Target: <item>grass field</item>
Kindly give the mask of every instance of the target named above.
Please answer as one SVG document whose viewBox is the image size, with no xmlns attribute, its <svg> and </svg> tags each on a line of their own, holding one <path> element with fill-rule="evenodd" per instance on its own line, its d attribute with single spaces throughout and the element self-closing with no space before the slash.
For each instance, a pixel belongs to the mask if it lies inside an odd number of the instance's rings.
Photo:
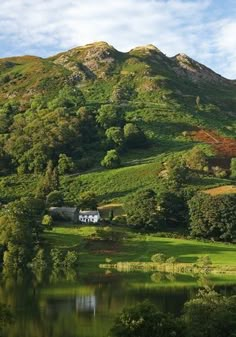
<svg viewBox="0 0 236 337">
<path fill-rule="evenodd" d="M 231 244 L 217 243 L 206 243 L 194 240 L 167 238 L 159 237 L 153 234 L 147 235 L 135 233 L 126 228 L 117 228 L 116 230 L 125 233 L 125 239 L 120 243 L 115 243 L 104 241 L 90 240 L 92 234 L 96 233 L 98 227 L 88 226 L 83 226 L 75 227 L 65 226 L 63 227 L 56 227 L 50 232 L 44 234 L 50 245 L 63 249 L 67 249 L 71 248 L 78 249 L 80 256 L 81 268 L 87 271 L 95 270 L 100 263 L 105 263 L 106 258 L 112 259 L 112 263 L 129 261 L 130 262 L 146 262 L 150 261 L 152 255 L 159 253 L 163 253 L 170 257 L 175 256 L 178 262 L 192 263 L 196 262 L 199 257 L 207 254 L 215 264 L 236 266 L 236 246 Z"/>
<path fill-rule="evenodd" d="M 159 193 L 163 191 L 164 185 L 162 179 L 158 176 L 163 169 L 163 162 L 171 158 L 175 159 L 187 152 L 182 150 L 174 154 L 162 154 L 152 157 L 145 158 L 151 162 L 141 163 L 138 160 L 130 162 L 130 166 L 123 167 L 116 169 L 85 173 L 77 176 L 67 176 L 62 179 L 62 189 L 66 200 L 70 201 L 76 198 L 80 191 L 93 191 L 97 196 L 99 204 L 116 203 L 123 203 L 130 199 L 134 193 L 140 190 L 150 188 Z M 199 189 L 206 189 L 223 185 L 232 184 L 232 181 L 211 176 L 203 176 L 190 181 L 185 186 Z"/>
</svg>

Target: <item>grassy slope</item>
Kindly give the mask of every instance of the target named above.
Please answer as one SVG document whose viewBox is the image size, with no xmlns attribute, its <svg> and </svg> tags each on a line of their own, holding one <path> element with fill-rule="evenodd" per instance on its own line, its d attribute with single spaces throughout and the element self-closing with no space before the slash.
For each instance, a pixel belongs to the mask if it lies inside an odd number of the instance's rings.
<svg viewBox="0 0 236 337">
<path fill-rule="evenodd" d="M 79 191 L 87 191 L 87 190 L 95 192 L 98 197 L 99 202 L 105 204 L 111 202 L 124 202 L 128 199 L 138 190 L 149 188 L 153 189 L 157 192 L 161 192 L 163 189 L 163 185 L 161 180 L 158 176 L 162 168 L 162 163 L 169 156 L 161 155 L 150 159 L 153 162 L 145 164 L 138 164 L 138 160 L 136 160 L 136 165 L 121 168 L 112 170 L 106 170 L 98 172 L 93 172 L 77 176 L 65 177 L 62 182 L 62 190 L 63 188 L 67 200 L 73 199 L 74 196 L 78 195 Z M 230 184 L 230 180 L 211 177 L 203 177 L 200 179 L 195 179 L 188 184 L 188 187 L 192 186 L 193 188 L 202 189 L 210 188 L 216 186 Z M 179 156 L 178 152 L 175 156 Z"/>
<path fill-rule="evenodd" d="M 157 190 L 161 189 L 157 176 L 161 169 L 161 162 L 165 161 L 167 156 L 178 156 L 181 151 L 186 151 L 196 144 L 183 136 L 181 132 L 191 130 L 197 126 L 203 126 L 230 136 L 235 136 L 236 126 L 235 110 L 236 104 L 234 83 L 228 84 L 190 81 L 187 76 L 178 76 L 174 70 L 175 64 L 162 54 L 140 48 L 134 50 L 129 53 L 120 53 L 104 43 L 99 43 L 77 49 L 44 60 L 36 57 L 24 57 L 4 59 L 0 60 L 0 103 L 4 103 L 8 95 L 23 104 L 22 112 L 24 112 L 24 104 L 29 101 L 32 96 L 42 93 L 50 100 L 68 80 L 71 75 L 79 73 L 81 79 L 76 83 L 84 93 L 88 105 L 98 106 L 109 103 L 113 92 L 117 85 L 124 86 L 130 93 L 130 97 L 126 100 L 119 103 L 125 114 L 126 122 L 135 122 L 143 129 L 152 143 L 151 147 L 122 154 L 123 167 L 117 170 L 103 171 L 98 167 L 94 169 L 98 172 L 82 174 L 78 177 L 66 177 L 62 179 L 64 191 L 68 200 L 72 199 L 71 195 L 78 196 L 79 190 L 92 190 L 98 194 L 100 202 L 123 201 L 131 196 L 138 189 L 151 187 Z M 0 189 L 1 198 L 5 201 L 13 200 L 18 197 L 33 194 L 37 177 L 32 180 L 32 175 L 19 177 L 13 176 L 1 178 Z M 226 182 L 223 180 L 210 178 L 193 183 L 201 187 L 213 187 Z M 95 69 L 93 76 L 81 66 L 89 60 L 91 68 Z M 201 109 L 197 112 L 196 105 L 196 95 L 201 96 Z M 209 102 L 219 106 L 212 110 L 208 108 Z M 104 154 L 98 151 L 97 165 Z M 2 81 L 6 75 L 10 76 L 7 82 Z M 110 55 L 115 62 L 109 63 Z"/>
<path fill-rule="evenodd" d="M 96 232 L 96 227 L 88 226 L 83 226 L 75 227 L 65 226 L 63 227 L 55 227 L 52 232 L 47 232 L 45 236 L 49 243 L 54 246 L 65 249 L 70 248 L 78 248 L 81 253 L 80 259 L 81 263 L 81 268 L 86 270 L 95 270 L 99 263 L 104 263 L 106 258 L 112 258 L 112 262 L 127 261 L 140 261 L 145 262 L 150 261 L 152 255 L 156 253 L 164 253 L 169 257 L 174 256 L 181 262 L 192 263 L 196 262 L 199 256 L 205 255 L 209 255 L 213 263 L 228 265 L 236 265 L 235 255 L 236 253 L 236 246 L 222 243 L 206 243 L 194 240 L 190 240 L 169 238 L 162 238 L 155 235 L 142 235 L 132 232 L 127 228 L 120 228 L 115 230 L 125 231 L 128 235 L 122 244 L 116 245 L 104 242 L 93 242 L 89 245 L 85 245 L 85 241 L 91 234 Z"/>
</svg>

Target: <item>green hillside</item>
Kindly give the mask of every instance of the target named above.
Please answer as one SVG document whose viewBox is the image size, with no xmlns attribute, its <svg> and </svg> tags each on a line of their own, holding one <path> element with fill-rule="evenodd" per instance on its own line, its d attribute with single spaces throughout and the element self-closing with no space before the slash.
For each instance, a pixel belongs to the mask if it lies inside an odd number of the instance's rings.
<svg viewBox="0 0 236 337">
<path fill-rule="evenodd" d="M 91 190 L 98 194 L 100 202 L 121 201 L 137 190 L 148 187 L 159 189 L 158 175 L 163 169 L 163 163 L 170 158 L 178 158 L 180 154 L 184 155 L 196 145 L 209 142 L 191 136 L 196 132 L 203 129 L 228 138 L 234 142 L 236 134 L 236 82 L 224 78 L 183 54 L 169 58 L 153 45 L 136 48 L 127 53 L 121 53 L 103 41 L 70 50 L 46 59 L 32 56 L 25 56 L 0 59 L 0 163 L 2 200 L 8 201 L 24 195 L 34 194 L 37 177 L 43 173 L 50 159 L 56 167 L 61 153 L 72 159 L 74 165 L 73 170 L 65 178 L 61 177 L 62 188 L 68 201 L 80 191 Z M 101 168 L 100 162 L 109 150 L 115 150 L 121 159 L 121 167 L 114 170 Z M 209 187 L 225 183 L 225 181 L 211 176 L 202 180 L 197 180 L 189 184 L 199 189 L 203 185 Z M 230 153 L 215 153 L 220 157 L 236 157 L 235 143 Z M 207 152 L 213 154 L 215 149 L 207 148 Z M 34 177 L 31 185 L 32 173 Z"/>
</svg>

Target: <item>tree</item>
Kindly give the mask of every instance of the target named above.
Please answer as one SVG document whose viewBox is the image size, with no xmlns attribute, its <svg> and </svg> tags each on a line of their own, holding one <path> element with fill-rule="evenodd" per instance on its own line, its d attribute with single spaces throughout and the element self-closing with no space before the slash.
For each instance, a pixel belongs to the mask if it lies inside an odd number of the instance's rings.
<svg viewBox="0 0 236 337">
<path fill-rule="evenodd" d="M 64 175 L 65 173 L 69 173 L 73 171 L 75 166 L 73 161 L 71 157 L 69 157 L 65 154 L 61 154 L 59 155 L 58 166 L 58 172 L 60 175 Z"/>
<path fill-rule="evenodd" d="M 43 217 L 42 222 L 42 226 L 46 229 L 51 230 L 53 225 L 53 220 L 52 216 L 51 216 L 47 214 L 46 213 Z"/>
<path fill-rule="evenodd" d="M 7 250 L 5 250 L 3 257 L 3 262 L 4 270 L 10 271 L 10 272 L 14 273 L 18 270 L 25 269 L 27 265 L 27 264 L 31 262 L 32 254 L 32 250 L 27 246 L 26 245 L 14 244 L 10 241 L 7 246 Z"/>
<path fill-rule="evenodd" d="M 139 229 L 147 230 L 154 230 L 158 227 L 157 206 L 156 193 L 152 190 L 144 190 L 136 193 L 132 199 L 127 206 L 127 220 L 128 224 L 132 225 Z"/>
<path fill-rule="evenodd" d="M 200 237 L 217 240 L 232 241 L 235 236 L 236 222 L 236 195 L 234 194 L 212 196 L 205 193 L 197 193 L 189 202 L 190 221 L 191 235 L 193 236 Z"/>
<path fill-rule="evenodd" d="M 129 123 L 124 126 L 124 136 L 125 144 L 130 148 L 136 148 L 143 147 L 147 144 L 147 140 L 145 135 L 141 129 L 139 127 L 132 123 Z"/>
<path fill-rule="evenodd" d="M 124 139 L 123 132 L 121 127 L 112 127 L 108 129 L 107 129 L 105 134 L 108 140 L 111 144 L 111 145 L 115 145 L 119 147 L 123 144 Z"/>
<path fill-rule="evenodd" d="M 51 248 L 50 255 L 52 264 L 52 268 L 54 269 L 58 269 L 63 268 L 64 257 L 61 250 L 57 249 L 58 248 L 53 248 L 52 250 Z"/>
<path fill-rule="evenodd" d="M 78 266 L 79 258 L 79 256 L 77 252 L 75 251 L 68 251 L 65 256 L 64 263 L 65 268 L 68 269 L 74 268 Z"/>
<path fill-rule="evenodd" d="M 7 133 L 10 126 L 13 120 L 14 115 L 17 113 L 17 110 L 16 106 L 15 106 L 10 103 L 5 103 L 0 109 L 0 133 Z"/>
<path fill-rule="evenodd" d="M 58 172 L 57 168 L 54 168 L 53 165 L 52 161 L 50 160 L 47 165 L 46 171 L 44 177 L 43 175 L 37 187 L 36 194 L 37 197 L 44 198 L 51 192 L 59 189 L 59 179 Z"/>
<path fill-rule="evenodd" d="M 57 97 L 55 98 L 50 102 L 49 102 L 48 106 L 50 110 L 54 110 L 59 107 L 63 107 L 69 109 L 77 109 L 80 107 L 85 105 L 85 99 L 80 89 L 67 85 L 65 87 L 60 90 Z"/>
<path fill-rule="evenodd" d="M 60 191 L 53 191 L 48 194 L 46 199 L 46 203 L 48 207 L 52 206 L 56 206 L 59 207 L 63 205 L 64 201 L 63 193 Z"/>
<path fill-rule="evenodd" d="M 181 193 L 171 192 L 166 192 L 161 194 L 158 198 L 159 212 L 159 213 L 163 223 L 163 225 L 168 226 L 173 226 L 175 227 L 179 225 L 183 227 L 188 224 L 188 207 L 187 202 L 184 197 Z"/>
<path fill-rule="evenodd" d="M 184 336 L 182 332 L 183 329 L 180 321 L 169 314 L 166 314 L 158 311 L 158 310 L 155 306 L 148 302 L 144 302 L 133 307 L 124 309 L 121 313 L 116 319 L 114 324 L 110 332 L 109 336 L 114 337 L 169 337 L 174 336 L 179 337 Z"/>
<path fill-rule="evenodd" d="M 167 185 L 169 189 L 176 192 L 177 191 L 188 181 L 189 177 L 189 170 L 183 160 L 170 160 L 165 164 L 167 172 L 166 179 Z"/>
<path fill-rule="evenodd" d="M 236 158 L 232 158 L 231 161 L 230 169 L 231 173 L 231 178 L 235 179 L 236 177 Z"/>
<path fill-rule="evenodd" d="M 44 209 L 44 203 L 37 199 L 23 198 L 21 200 L 10 203 L 5 212 L 0 218 L 0 243 L 4 248 L 4 255 L 3 257 L 4 267 L 10 270 L 15 270 L 18 268 L 25 268 L 32 258 L 34 246 L 39 239 L 39 235 L 41 231 L 41 223 L 42 213 Z"/>
<path fill-rule="evenodd" d="M 114 105 L 102 105 L 98 112 L 98 114 L 96 118 L 97 122 L 105 129 L 109 128 L 113 126 L 119 125 L 119 121 L 117 109 Z"/>
<path fill-rule="evenodd" d="M 97 208 L 97 198 L 95 193 L 93 192 L 87 191 L 89 192 L 84 192 L 80 194 L 79 199 L 79 205 L 82 210 L 96 210 Z"/>
<path fill-rule="evenodd" d="M 234 337 L 236 333 L 236 297 L 230 297 L 228 298 L 218 293 L 211 289 L 205 289 L 199 291 L 197 297 L 186 303 L 185 302 L 183 320 L 186 327 L 186 336 L 191 337 Z"/>
<path fill-rule="evenodd" d="M 203 150 L 196 146 L 194 148 L 189 151 L 188 151 L 186 156 L 185 159 L 187 167 L 193 170 L 195 170 L 202 171 L 208 164 L 207 156 Z"/>
<path fill-rule="evenodd" d="M 34 271 L 43 270 L 45 270 L 47 266 L 47 262 L 45 250 L 43 248 L 39 248 L 36 253 L 36 254 L 32 260 L 32 267 Z"/>
<path fill-rule="evenodd" d="M 116 168 L 120 166 L 121 162 L 119 155 L 117 151 L 113 149 L 114 150 L 109 150 L 102 161 L 101 160 L 101 164 L 103 167 L 110 168 Z"/>
</svg>

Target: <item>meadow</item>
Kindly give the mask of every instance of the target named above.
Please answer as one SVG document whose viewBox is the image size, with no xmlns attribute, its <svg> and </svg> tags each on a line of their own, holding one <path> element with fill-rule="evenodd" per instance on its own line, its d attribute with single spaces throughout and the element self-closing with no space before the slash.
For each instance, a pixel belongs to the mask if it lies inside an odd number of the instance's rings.
<svg viewBox="0 0 236 337">
<path fill-rule="evenodd" d="M 80 268 L 85 271 L 93 271 L 97 270 L 99 264 L 104 264 L 108 258 L 112 263 L 123 262 L 150 262 L 153 254 L 162 253 L 169 257 L 175 257 L 179 263 L 196 263 L 199 257 L 207 255 L 209 256 L 213 264 L 236 266 L 236 261 L 235 257 L 236 251 L 236 246 L 232 244 L 219 243 L 215 242 L 204 242 L 190 239 L 163 237 L 157 234 L 140 234 L 126 227 L 116 227 L 112 229 L 124 234 L 124 239 L 120 242 L 112 242 L 105 240 L 95 239 L 97 229 L 102 227 L 86 226 L 78 226 L 60 225 L 45 233 L 44 238 L 50 246 L 65 250 L 72 249 L 78 250 L 80 254 Z"/>
</svg>

